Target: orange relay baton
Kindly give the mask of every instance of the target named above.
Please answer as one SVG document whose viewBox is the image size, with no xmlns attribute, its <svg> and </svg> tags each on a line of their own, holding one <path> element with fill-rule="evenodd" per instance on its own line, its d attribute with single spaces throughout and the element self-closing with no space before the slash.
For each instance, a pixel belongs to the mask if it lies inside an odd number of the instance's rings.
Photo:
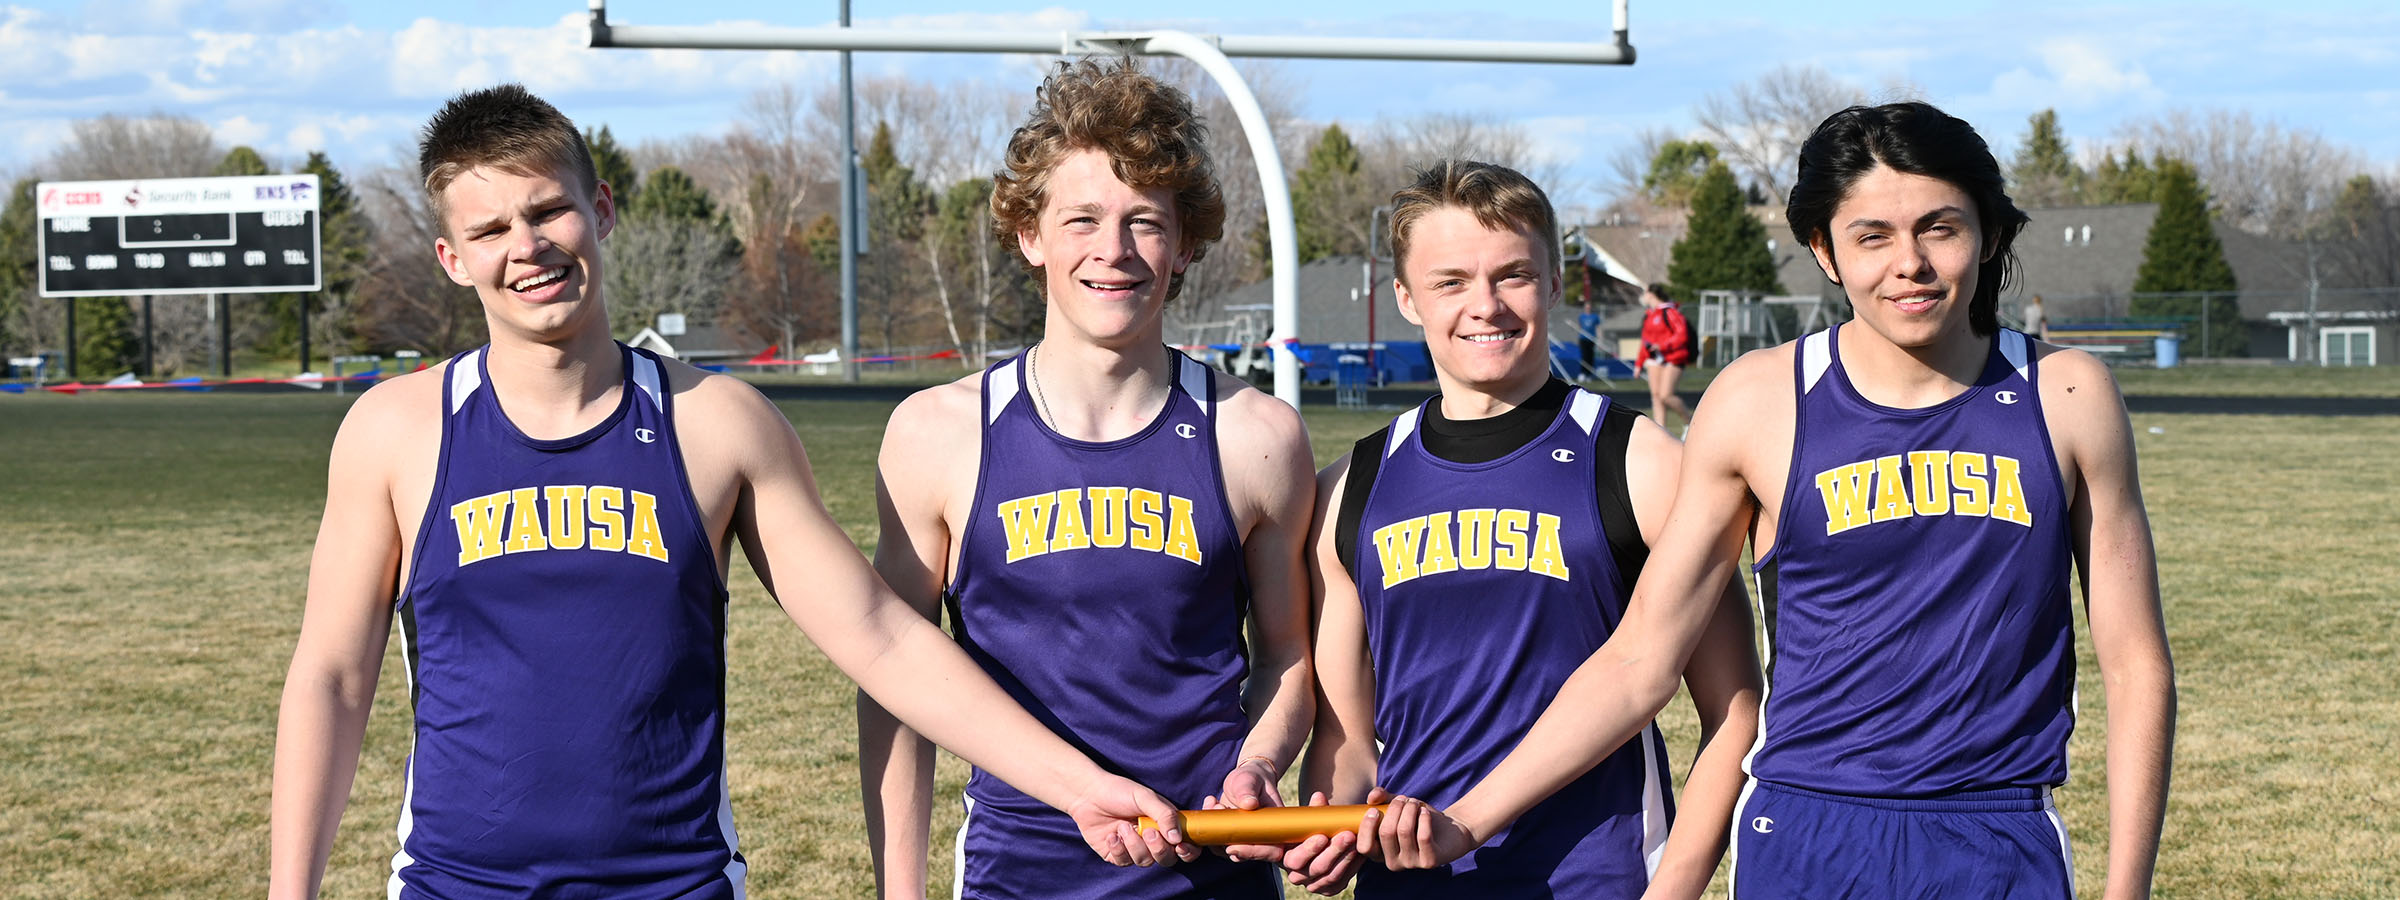
<svg viewBox="0 0 2400 900">
<path fill-rule="evenodd" d="M 1356 831 L 1366 811 L 1384 809 L 1382 805 L 1351 805 L 1270 807 L 1255 810 L 1221 809 L 1179 811 L 1176 824 L 1190 842 L 1205 845 L 1293 843 L 1314 835 L 1329 835 L 1343 831 Z M 1138 829 L 1151 830 L 1160 827 L 1149 816 L 1139 818 Z"/>
</svg>

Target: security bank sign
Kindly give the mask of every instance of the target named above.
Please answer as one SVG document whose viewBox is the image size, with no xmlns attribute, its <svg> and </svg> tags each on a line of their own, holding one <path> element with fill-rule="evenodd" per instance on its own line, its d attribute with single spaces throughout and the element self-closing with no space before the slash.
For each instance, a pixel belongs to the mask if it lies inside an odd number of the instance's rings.
<svg viewBox="0 0 2400 900">
<path fill-rule="evenodd" d="M 39 183 L 37 191 L 39 293 L 45 297 L 313 291 L 321 289 L 319 183 L 315 174 L 240 177 Z"/>
</svg>

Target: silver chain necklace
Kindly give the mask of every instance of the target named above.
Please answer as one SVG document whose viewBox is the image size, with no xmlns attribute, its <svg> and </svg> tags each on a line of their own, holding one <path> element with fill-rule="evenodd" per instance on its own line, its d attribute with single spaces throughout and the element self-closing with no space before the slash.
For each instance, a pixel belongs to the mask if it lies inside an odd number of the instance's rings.
<svg viewBox="0 0 2400 900">
<path fill-rule="evenodd" d="M 1038 357 L 1041 344 L 1037 342 L 1028 354 L 1028 380 L 1032 386 L 1037 408 L 1037 417 L 1047 422 L 1051 419 L 1046 411 L 1046 400 L 1043 396 L 1038 376 Z"/>
</svg>

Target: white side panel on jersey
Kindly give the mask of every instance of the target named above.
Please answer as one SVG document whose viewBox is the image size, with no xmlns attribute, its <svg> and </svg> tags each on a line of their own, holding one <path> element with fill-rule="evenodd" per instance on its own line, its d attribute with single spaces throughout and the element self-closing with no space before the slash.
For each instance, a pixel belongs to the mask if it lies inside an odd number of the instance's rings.
<svg viewBox="0 0 2400 900">
<path fill-rule="evenodd" d="M 2029 341 L 2023 333 L 2002 328 L 1999 339 L 1999 349 L 2020 379 L 2030 384 L 2030 350 Z"/>
<path fill-rule="evenodd" d="M 1569 407 L 1570 415 L 1588 436 L 1593 433 L 1602 404 L 1602 398 L 1594 393 L 1578 388 L 1573 391 Z"/>
<path fill-rule="evenodd" d="M 954 841 L 953 878 L 952 900 L 964 900 L 963 888 L 965 865 L 965 852 L 968 830 L 973 823 L 976 804 L 972 797 L 962 794 L 961 798 L 965 811 L 962 821 Z"/>
<path fill-rule="evenodd" d="M 1647 876 L 1654 880 L 1662 859 L 1671 824 L 1666 804 L 1667 785 L 1662 782 L 1662 762 L 1657 758 L 1658 750 L 1663 740 L 1654 721 L 1645 727 L 1637 736 L 1643 751 L 1642 831 L 1643 835 L 1643 857 Z"/>
<path fill-rule="evenodd" d="M 636 384 L 652 403 L 655 409 L 663 412 L 664 406 L 661 394 L 661 373 L 655 361 L 639 354 L 632 354 L 633 378 Z"/>
<path fill-rule="evenodd" d="M 400 848 L 392 858 L 392 873 L 387 882 L 387 900 L 399 900 L 404 887 L 401 872 L 416 861 L 407 852 L 407 842 L 413 829 L 414 757 L 412 736 L 412 751 L 405 766 L 403 804 L 397 827 Z"/>
<path fill-rule="evenodd" d="M 986 410 L 987 426 L 995 421 L 1020 390 L 1020 381 L 1017 371 L 1022 362 L 1022 358 L 1008 362 L 994 371 L 986 381 Z"/>
<path fill-rule="evenodd" d="M 1208 367 L 1189 357 L 1177 353 L 1180 369 L 1177 383 L 1199 406 L 1204 418 L 1213 418 L 1213 398 L 1210 391 L 1210 373 Z"/>
<path fill-rule="evenodd" d="M 2045 786 L 2042 790 L 2043 811 L 2052 825 L 2057 835 L 2063 865 L 2067 880 L 2067 896 L 2075 896 L 2075 880 L 2073 854 L 2071 844 L 2066 827 L 2055 805 L 2050 787 Z"/>
<path fill-rule="evenodd" d="M 480 360 L 484 350 L 479 349 L 460 358 L 453 363 L 450 370 L 451 415 L 457 413 L 482 383 Z"/>
<path fill-rule="evenodd" d="M 1758 782 L 1754 777 L 1746 779 L 1742 790 L 1738 796 L 1733 816 L 1729 826 L 1728 893 L 1732 893 L 1734 885 L 1738 883 L 1740 847 L 1745 837 L 1743 831 L 1750 827 L 1746 807 Z"/>
<path fill-rule="evenodd" d="M 1807 335 L 1801 342 L 1802 378 L 1801 393 L 1805 394 L 1813 389 L 1832 364 L 1831 328 Z"/>
<path fill-rule="evenodd" d="M 720 800 L 716 813 L 717 822 L 728 847 L 729 853 L 728 861 L 723 871 L 732 889 L 734 900 L 746 900 L 746 863 L 740 856 L 730 801 L 729 779 L 721 761 L 720 772 Z"/>
<path fill-rule="evenodd" d="M 1401 448 L 1413 434 L 1423 409 L 1420 405 L 1411 409 L 1394 420 L 1383 456 L 1387 459 Z"/>
</svg>

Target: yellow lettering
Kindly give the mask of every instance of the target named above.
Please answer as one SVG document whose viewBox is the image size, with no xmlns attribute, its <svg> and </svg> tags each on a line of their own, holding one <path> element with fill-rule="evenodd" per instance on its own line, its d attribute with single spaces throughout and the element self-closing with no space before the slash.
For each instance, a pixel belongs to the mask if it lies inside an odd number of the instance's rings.
<svg viewBox="0 0 2400 900">
<path fill-rule="evenodd" d="M 510 497 L 510 520 L 507 543 L 503 552 L 512 553 L 543 550 L 547 548 L 542 526 L 539 520 L 540 488 L 526 487 L 513 490 Z"/>
<path fill-rule="evenodd" d="M 463 566 L 502 553 L 502 515 L 509 493 L 500 492 L 459 502 L 449 509 L 457 531 L 460 547 L 457 564 Z"/>
<path fill-rule="evenodd" d="M 1994 455 L 1992 459 L 1995 496 L 1989 513 L 1991 517 L 2030 527 L 2033 523 L 2020 482 L 2020 461 L 2014 458 Z"/>
<path fill-rule="evenodd" d="M 1195 564 L 1203 562 L 1198 542 L 1192 501 L 1184 497 L 1170 495 L 1168 499 L 1170 508 L 1169 531 L 1164 548 L 1164 553 Z"/>
<path fill-rule="evenodd" d="M 1950 455 L 1950 481 L 1957 488 L 1954 493 L 1953 514 L 1964 516 L 1985 516 L 1988 512 L 1988 489 L 1985 472 L 1986 454 L 1964 451 L 1953 451 Z"/>
<path fill-rule="evenodd" d="M 585 486 L 549 486 L 543 489 L 548 523 L 547 539 L 551 549 L 570 550 L 583 548 L 585 541 L 584 507 L 586 490 Z"/>
<path fill-rule="evenodd" d="M 1461 510 L 1457 513 L 1458 533 L 1456 548 L 1458 568 L 1468 570 L 1482 570 L 1490 567 L 1493 555 L 1493 538 L 1499 510 L 1491 508 Z"/>
<path fill-rule="evenodd" d="M 656 499 L 652 494 L 632 490 L 632 526 L 626 549 L 627 552 L 665 562 L 669 561 L 669 554 L 664 542 L 655 512 Z"/>
<path fill-rule="evenodd" d="M 621 511 L 623 507 L 623 491 L 620 487 L 596 485 L 587 490 L 587 509 L 591 527 L 589 545 L 592 550 L 606 552 L 621 552 L 626 546 L 625 521 Z"/>
<path fill-rule="evenodd" d="M 1164 523 L 1161 518 L 1162 496 L 1158 492 L 1144 489 L 1131 489 L 1129 496 L 1129 544 L 1132 549 L 1154 552 L 1162 551 Z"/>
<path fill-rule="evenodd" d="M 1452 543 L 1451 526 L 1452 514 L 1448 512 L 1430 514 L 1426 519 L 1426 531 L 1419 568 L 1422 575 L 1430 575 L 1452 571 L 1458 568 Z"/>
<path fill-rule="evenodd" d="M 1126 520 L 1128 489 L 1124 487 L 1094 487 L 1086 491 L 1091 503 L 1089 545 L 1099 548 L 1122 548 L 1126 541 Z"/>
<path fill-rule="evenodd" d="M 1871 518 L 1866 481 L 1873 469 L 1873 463 L 1861 462 L 1842 466 L 1819 473 L 1815 479 L 1827 513 L 1826 534 L 1831 535 L 1870 523 Z"/>
<path fill-rule="evenodd" d="M 1876 511 L 1873 520 L 1878 522 L 1910 517 L 1913 513 L 1906 487 L 1901 476 L 1901 457 L 1897 455 L 1879 457 L 1874 463 L 1876 470 Z"/>
<path fill-rule="evenodd" d="M 1374 536 L 1383 570 L 1383 587 L 1388 588 L 1419 576 L 1417 562 L 1418 536 L 1425 523 L 1425 517 L 1418 517 L 1390 524 L 1376 530 Z"/>
<path fill-rule="evenodd" d="M 1079 489 L 1063 489 L 1056 493 L 1056 512 L 1054 516 L 1055 528 L 1049 540 L 1049 549 L 1054 552 L 1088 547 L 1091 543 L 1085 524 L 1082 499 L 1084 493 Z"/>
<path fill-rule="evenodd" d="M 1508 509 L 1497 512 L 1495 564 L 1503 570 L 1520 571 L 1525 570 L 1528 560 L 1526 529 L 1530 523 L 1530 513 L 1524 510 Z"/>
<path fill-rule="evenodd" d="M 997 506 L 997 514 L 1001 518 L 1008 547 L 1006 562 L 1011 563 L 1048 552 L 1047 538 L 1051 507 L 1056 496 L 1045 493 L 1003 502 Z"/>
<path fill-rule="evenodd" d="M 1537 518 L 1537 528 L 1533 556 L 1527 567 L 1528 571 L 1566 581 L 1569 577 L 1569 570 L 1563 558 L 1563 551 L 1560 540 L 1560 518 L 1552 514 L 1540 514 Z"/>
<path fill-rule="evenodd" d="M 1948 514 L 1950 506 L 1950 493 L 1948 477 L 1948 451 L 1916 451 L 1908 454 L 1914 506 L 1916 515 L 1931 516 Z"/>
</svg>

